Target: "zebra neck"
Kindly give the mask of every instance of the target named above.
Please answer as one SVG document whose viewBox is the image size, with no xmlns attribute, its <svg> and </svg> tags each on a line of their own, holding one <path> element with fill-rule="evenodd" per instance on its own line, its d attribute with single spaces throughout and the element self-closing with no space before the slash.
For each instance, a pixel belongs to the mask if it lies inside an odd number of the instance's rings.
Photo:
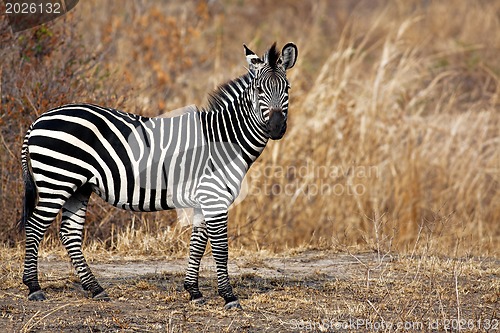
<svg viewBox="0 0 500 333">
<path fill-rule="evenodd" d="M 258 158 L 266 146 L 268 139 L 265 129 L 255 116 L 251 99 L 253 92 L 250 87 L 251 78 L 249 73 L 219 87 L 210 97 L 208 107 L 203 109 L 200 113 L 200 117 L 205 137 L 208 142 L 229 143 L 236 146 L 237 150 L 241 152 L 241 156 L 245 161 L 248 167 Z"/>
</svg>

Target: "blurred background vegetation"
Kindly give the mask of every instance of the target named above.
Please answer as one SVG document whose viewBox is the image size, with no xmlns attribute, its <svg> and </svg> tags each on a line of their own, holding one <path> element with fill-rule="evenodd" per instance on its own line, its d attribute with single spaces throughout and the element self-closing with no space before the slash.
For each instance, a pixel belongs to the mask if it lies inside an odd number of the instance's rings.
<svg viewBox="0 0 500 333">
<path fill-rule="evenodd" d="M 445 255 L 498 255 L 500 232 L 500 127 L 499 96 L 500 58 L 500 1 L 430 1 L 422 0 L 394 1 L 356 0 L 322 1 L 219 0 L 201 1 L 117 1 L 82 0 L 68 15 L 46 24 L 13 35 L 4 16 L 0 17 L 0 242 L 9 247 L 23 242 L 15 227 L 21 213 L 23 186 L 20 167 L 20 148 L 25 130 L 43 111 L 69 102 L 90 102 L 152 117 L 188 104 L 205 104 L 207 94 L 216 86 L 245 72 L 243 42 L 261 54 L 276 40 L 280 46 L 292 40 L 299 48 L 298 64 L 288 73 L 291 84 L 289 131 L 282 141 L 272 142 L 247 176 L 249 195 L 229 212 L 230 245 L 232 249 L 278 251 L 300 247 L 388 251 L 423 250 L 432 242 Z M 117 210 L 95 197 L 89 208 L 85 236 L 87 249 L 130 254 L 186 254 L 190 230 L 177 224 L 175 212 L 133 213 Z M 59 248 L 56 222 L 46 237 L 44 248 Z"/>
</svg>

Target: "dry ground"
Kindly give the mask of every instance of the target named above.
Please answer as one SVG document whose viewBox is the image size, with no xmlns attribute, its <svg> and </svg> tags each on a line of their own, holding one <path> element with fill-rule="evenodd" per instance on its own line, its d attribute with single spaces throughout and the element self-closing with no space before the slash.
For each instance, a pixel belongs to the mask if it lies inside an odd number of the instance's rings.
<svg viewBox="0 0 500 333">
<path fill-rule="evenodd" d="M 189 304 L 182 286 L 185 263 L 184 259 L 127 261 L 118 259 L 91 262 L 91 267 L 112 298 L 111 302 L 100 302 L 89 300 L 81 289 L 68 261 L 54 255 L 47 256 L 40 261 L 41 282 L 50 300 L 43 302 L 30 302 L 26 300 L 26 290 L 20 282 L 20 258 L 16 255 L 0 264 L 0 326 L 8 332 L 216 332 L 224 331 L 234 332 L 294 332 L 373 331 L 382 332 L 423 331 L 457 331 L 459 327 L 464 332 L 488 331 L 495 332 L 499 330 L 499 301 L 500 291 L 498 259 L 480 258 L 447 259 L 434 256 L 359 254 L 309 251 L 280 256 L 256 253 L 235 258 L 229 267 L 235 289 L 241 300 L 244 311 L 222 311 L 222 300 L 216 295 L 214 265 L 210 255 L 204 259 L 200 283 L 208 302 L 202 307 Z"/>
</svg>

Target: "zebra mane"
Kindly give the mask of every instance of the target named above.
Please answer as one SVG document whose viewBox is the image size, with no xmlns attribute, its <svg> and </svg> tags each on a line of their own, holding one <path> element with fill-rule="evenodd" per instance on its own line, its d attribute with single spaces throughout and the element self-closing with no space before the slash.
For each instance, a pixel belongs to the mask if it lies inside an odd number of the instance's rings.
<svg viewBox="0 0 500 333">
<path fill-rule="evenodd" d="M 218 86 L 213 92 L 209 94 L 208 101 L 208 106 L 199 110 L 202 112 L 207 112 L 224 108 L 226 108 L 226 105 L 231 105 L 234 99 L 236 92 L 241 92 L 244 88 L 248 86 L 254 75 L 251 71 L 246 74 Z M 272 70 L 275 71 L 280 67 L 281 52 L 276 48 L 276 41 L 265 54 L 263 60 L 268 63 Z"/>
<path fill-rule="evenodd" d="M 203 112 L 206 112 L 218 110 L 222 108 L 226 108 L 226 104 L 232 105 L 234 103 L 230 100 L 234 101 L 236 92 L 240 92 L 241 91 L 248 86 L 251 80 L 251 75 L 248 73 L 237 78 L 220 85 L 208 96 L 208 105 L 200 110 Z"/>
<path fill-rule="evenodd" d="M 276 46 L 276 41 L 267 52 L 264 57 L 264 60 L 268 62 L 269 65 L 272 69 L 274 72 L 277 68 L 278 64 L 278 60 L 279 60 L 281 55 L 279 50 L 278 50 Z"/>
</svg>

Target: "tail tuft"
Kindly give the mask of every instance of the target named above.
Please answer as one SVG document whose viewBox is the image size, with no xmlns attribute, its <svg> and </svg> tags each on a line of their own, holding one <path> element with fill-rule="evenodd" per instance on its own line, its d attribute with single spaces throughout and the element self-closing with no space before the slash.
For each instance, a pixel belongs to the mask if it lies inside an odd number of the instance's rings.
<svg viewBox="0 0 500 333">
<path fill-rule="evenodd" d="M 26 224 L 34 209 L 36 201 L 37 193 L 36 189 L 31 173 L 29 173 L 24 175 L 25 193 L 23 203 L 23 211 L 22 216 L 18 224 L 19 232 L 23 232 L 25 228 Z"/>
</svg>

